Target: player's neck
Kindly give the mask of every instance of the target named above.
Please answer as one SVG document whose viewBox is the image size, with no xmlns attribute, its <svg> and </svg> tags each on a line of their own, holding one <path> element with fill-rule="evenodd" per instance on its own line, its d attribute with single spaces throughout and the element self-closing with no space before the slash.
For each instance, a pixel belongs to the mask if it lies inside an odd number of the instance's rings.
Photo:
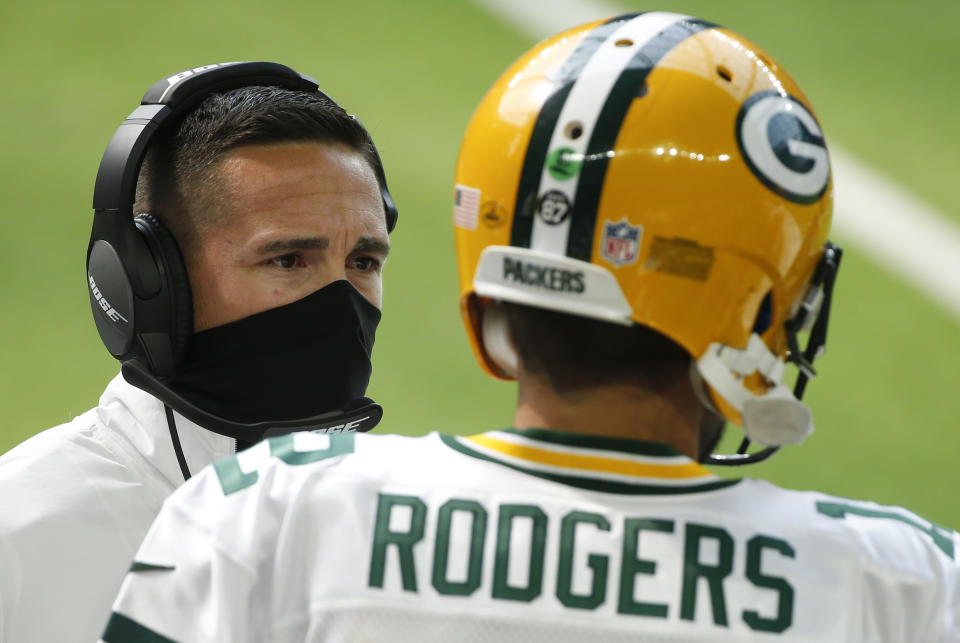
<svg viewBox="0 0 960 643">
<path fill-rule="evenodd" d="M 702 412 L 689 384 L 683 382 L 664 393 L 655 393 L 639 387 L 624 385 L 605 386 L 560 394 L 538 379 L 521 375 L 518 379 L 519 387 L 517 408 L 514 419 L 515 428 L 543 428 L 599 436 L 654 441 L 668 444 L 683 453 L 697 460 L 699 443 L 698 428 Z"/>
</svg>

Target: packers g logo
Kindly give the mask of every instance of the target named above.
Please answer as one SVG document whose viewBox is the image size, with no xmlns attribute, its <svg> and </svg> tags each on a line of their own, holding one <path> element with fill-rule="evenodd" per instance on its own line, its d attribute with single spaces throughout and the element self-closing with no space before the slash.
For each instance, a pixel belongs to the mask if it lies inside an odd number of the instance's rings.
<svg viewBox="0 0 960 643">
<path fill-rule="evenodd" d="M 764 185 L 783 197 L 796 203 L 809 204 L 818 201 L 825 192 L 830 179 L 830 163 L 822 132 L 815 118 L 800 101 L 791 96 L 772 91 L 766 91 L 751 96 L 741 107 L 736 124 L 736 134 L 741 153 L 749 168 Z"/>
</svg>

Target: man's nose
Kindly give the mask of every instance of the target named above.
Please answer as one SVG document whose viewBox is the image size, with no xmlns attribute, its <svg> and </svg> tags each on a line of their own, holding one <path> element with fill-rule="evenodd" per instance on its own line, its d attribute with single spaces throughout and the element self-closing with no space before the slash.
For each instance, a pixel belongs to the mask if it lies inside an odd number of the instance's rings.
<svg viewBox="0 0 960 643">
<path fill-rule="evenodd" d="M 347 280 L 348 278 L 345 263 L 342 259 L 337 261 L 329 260 L 324 262 L 322 268 L 317 274 L 317 288 L 322 287 L 339 280 Z"/>
</svg>

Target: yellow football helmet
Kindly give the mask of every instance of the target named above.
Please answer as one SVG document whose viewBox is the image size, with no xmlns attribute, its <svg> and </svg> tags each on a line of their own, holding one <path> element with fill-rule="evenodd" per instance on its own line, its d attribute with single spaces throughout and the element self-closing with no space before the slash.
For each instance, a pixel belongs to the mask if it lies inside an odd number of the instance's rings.
<svg viewBox="0 0 960 643">
<path fill-rule="evenodd" d="M 767 446 L 762 458 L 783 444 L 800 442 L 813 430 L 811 413 L 798 399 L 824 344 L 830 295 L 842 252 L 827 241 L 832 209 L 831 170 L 823 133 L 803 92 L 762 49 L 734 32 L 688 16 L 654 12 L 626 15 L 580 26 L 543 41 L 509 67 L 482 99 L 464 135 L 456 170 L 453 210 L 463 318 L 477 359 L 487 373 L 507 380 L 502 337 L 485 325 L 484 314 L 491 299 L 515 302 L 628 325 L 636 323 L 655 329 L 685 348 L 693 358 L 692 377 L 713 409 L 746 430 L 748 438 Z M 801 367 L 797 388 L 792 393 L 783 382 L 786 361 Z M 761 459 L 746 452 L 746 440 L 739 456 L 715 456 L 713 462 L 736 463 Z M 808 346 L 801 352 L 797 335 L 811 330 Z"/>
</svg>

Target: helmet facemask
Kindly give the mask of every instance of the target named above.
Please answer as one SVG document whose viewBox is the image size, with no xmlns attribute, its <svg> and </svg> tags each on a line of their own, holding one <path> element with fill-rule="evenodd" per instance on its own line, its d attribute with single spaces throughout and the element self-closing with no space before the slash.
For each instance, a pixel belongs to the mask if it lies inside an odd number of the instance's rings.
<svg viewBox="0 0 960 643">
<path fill-rule="evenodd" d="M 692 375 L 696 389 L 698 376 L 740 413 L 746 435 L 734 455 L 711 455 L 705 459 L 705 463 L 732 466 L 754 463 L 770 458 L 782 445 L 802 443 L 814 429 L 812 414 L 807 406 L 801 401 L 808 382 L 817 375 L 812 363 L 824 354 L 833 290 L 843 250 L 828 241 L 805 293 L 784 325 L 788 350 L 785 360 L 774 355 L 756 332 L 752 334 L 746 349 L 740 351 L 714 342 L 698 361 Z M 744 378 L 759 372 L 768 387 L 764 394 L 756 394 L 744 385 Z M 793 363 L 799 370 L 792 394 L 783 381 L 786 363 Z M 748 453 L 752 441 L 765 446 L 760 452 Z M 800 333 L 809 333 L 805 349 L 800 348 Z M 716 413 L 706 396 L 700 396 L 702 402 Z"/>
</svg>

